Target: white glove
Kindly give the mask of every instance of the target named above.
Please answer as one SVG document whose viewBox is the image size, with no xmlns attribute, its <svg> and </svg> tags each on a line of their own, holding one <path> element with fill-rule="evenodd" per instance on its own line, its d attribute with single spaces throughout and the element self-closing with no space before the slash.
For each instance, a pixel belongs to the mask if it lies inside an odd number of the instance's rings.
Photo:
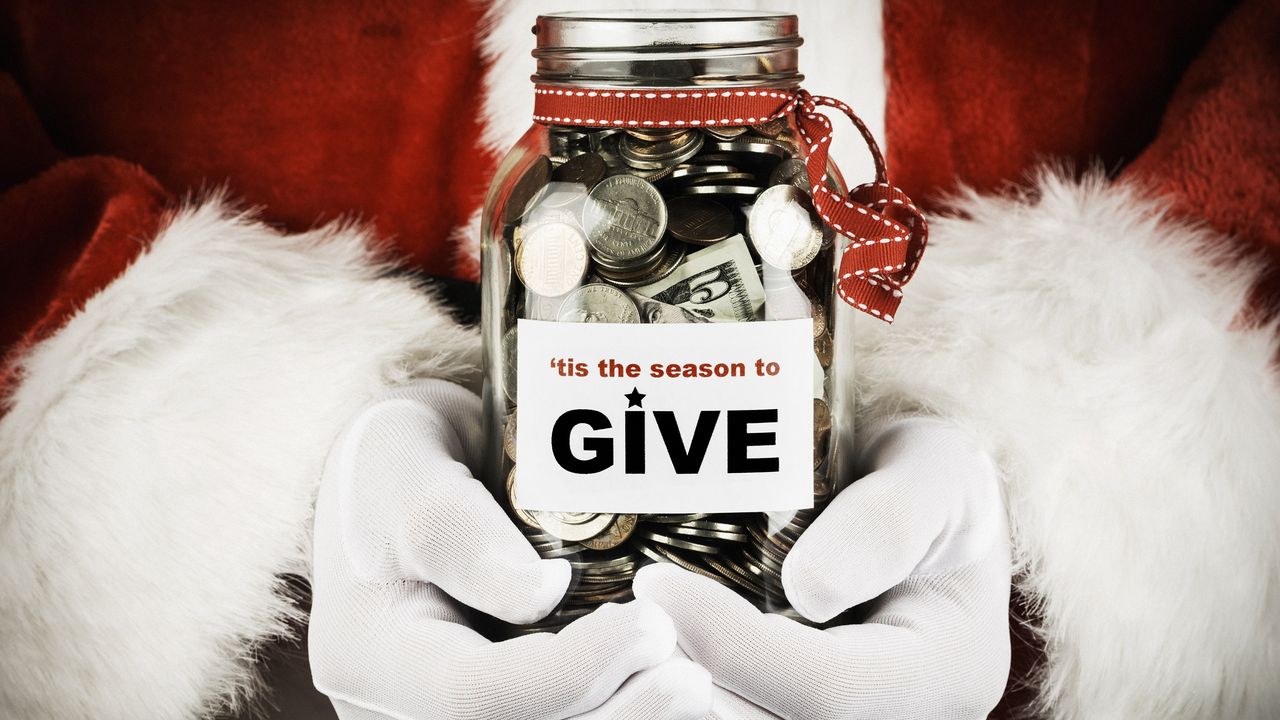
<svg viewBox="0 0 1280 720">
<path fill-rule="evenodd" d="M 865 454 L 872 472 L 841 492 L 796 543 L 783 565 L 782 580 L 788 598 L 797 611 L 813 621 L 826 621 L 853 606 L 875 599 L 864 623 L 819 630 L 779 616 L 764 614 L 717 582 L 663 563 L 641 569 L 634 582 L 635 596 L 656 602 L 675 620 L 680 646 L 692 660 L 710 671 L 718 689 L 712 719 L 729 720 L 772 718 L 984 718 L 1000 699 L 1007 680 L 1010 658 L 1008 618 L 1010 563 L 1007 523 L 995 470 L 988 458 L 955 428 L 934 419 L 911 419 L 895 422 L 874 436 Z"/>
<path fill-rule="evenodd" d="M 467 718 L 476 720 L 588 718 L 594 720 L 698 719 L 711 707 L 711 678 L 686 659 L 672 659 L 676 636 L 670 619 L 650 601 L 606 605 L 554 634 L 538 634 L 493 644 L 467 626 L 465 613 L 455 600 L 512 623 L 527 623 L 543 617 L 561 600 L 571 576 L 566 560 L 542 560 L 467 467 L 476 465 L 482 448 L 479 398 L 450 382 L 430 381 L 400 390 L 362 411 L 331 449 L 317 504 L 314 534 L 313 606 L 308 637 L 314 684 L 331 699 L 342 720 Z"/>
</svg>

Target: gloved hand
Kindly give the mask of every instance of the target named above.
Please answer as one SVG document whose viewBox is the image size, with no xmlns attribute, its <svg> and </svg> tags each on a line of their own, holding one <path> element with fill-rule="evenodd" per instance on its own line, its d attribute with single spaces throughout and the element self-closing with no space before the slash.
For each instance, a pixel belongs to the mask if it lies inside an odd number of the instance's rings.
<svg viewBox="0 0 1280 720">
<path fill-rule="evenodd" d="M 450 382 L 428 381 L 399 391 L 363 410 L 331 449 L 317 504 L 314 533 L 313 605 L 309 633 L 310 657 L 315 687 L 329 696 L 342 720 L 471 718 L 477 720 L 587 718 L 595 720 L 699 719 L 711 705 L 711 678 L 688 660 L 672 659 L 676 637 L 671 621 L 650 601 L 606 605 L 554 634 L 538 634 L 493 644 L 468 626 L 459 602 L 513 623 L 531 622 L 546 615 L 563 596 L 571 575 L 566 560 L 542 560 L 467 467 L 475 467 L 482 451 L 479 398 Z"/>
<path fill-rule="evenodd" d="M 996 473 L 989 459 L 958 430 L 934 419 L 907 419 L 885 426 L 863 452 L 871 472 L 841 492 L 798 540 L 783 564 L 782 581 L 789 601 L 803 616 L 821 623 L 858 604 L 875 599 L 865 623 L 819 630 L 780 616 L 764 614 L 720 584 L 664 563 L 641 569 L 634 582 L 635 596 L 656 602 L 675 620 L 680 646 L 692 660 L 710 671 L 717 687 L 713 720 L 867 718 L 985 718 L 1001 697 L 1008 675 L 1010 652 L 1007 612 L 1010 583 L 1009 533 Z"/>
</svg>

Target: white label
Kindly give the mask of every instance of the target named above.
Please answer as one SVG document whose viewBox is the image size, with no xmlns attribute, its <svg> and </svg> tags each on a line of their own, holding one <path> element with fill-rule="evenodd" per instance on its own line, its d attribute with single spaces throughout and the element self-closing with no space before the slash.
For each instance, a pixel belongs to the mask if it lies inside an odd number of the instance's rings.
<svg viewBox="0 0 1280 720">
<path fill-rule="evenodd" d="M 572 512 L 654 513 L 747 512 L 811 508 L 813 481 L 813 378 L 812 321 L 807 319 L 739 323 L 653 324 L 558 323 L 522 319 L 518 321 L 518 407 L 515 492 L 518 508 Z"/>
</svg>

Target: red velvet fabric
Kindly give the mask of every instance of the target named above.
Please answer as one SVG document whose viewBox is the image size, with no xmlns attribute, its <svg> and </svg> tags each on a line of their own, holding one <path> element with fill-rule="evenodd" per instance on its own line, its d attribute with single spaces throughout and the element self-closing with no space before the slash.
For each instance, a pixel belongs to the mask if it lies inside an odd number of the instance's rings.
<svg viewBox="0 0 1280 720">
<path fill-rule="evenodd" d="M 476 109 L 484 72 L 477 46 L 482 3 L 441 1 L 270 0 L 263 2 L 155 2 L 144 0 L 104 3 L 14 0 L 8 9 L 16 57 L 13 69 L 43 124 L 59 147 L 71 155 L 105 154 L 139 164 L 175 193 L 225 184 L 274 222 L 299 231 L 334 217 L 352 215 L 369 219 L 426 272 L 451 276 L 456 268 L 446 236 L 481 201 L 496 159 L 476 151 L 480 122 Z"/>
<path fill-rule="evenodd" d="M 1109 170 L 1133 160 L 1152 139 L 1180 75 L 1206 42 L 1230 6 L 1221 0 L 1176 0 L 1157 6 L 1135 0 L 1103 3 L 1057 0 L 1045 2 L 886 0 L 884 22 L 889 93 L 886 114 L 889 160 L 895 183 L 919 201 L 935 200 L 961 182 L 984 191 L 998 190 L 1007 183 L 1020 180 L 1027 169 L 1045 159 L 1069 160 L 1081 165 L 1100 160 Z"/>
<path fill-rule="evenodd" d="M 1280 315 L 1280 167 L 1280 2 L 1247 2 L 1223 24 L 1201 56 L 1188 70 L 1171 101 L 1156 139 L 1123 174 L 1141 179 L 1163 194 L 1175 199 L 1180 212 L 1191 219 L 1204 221 L 1232 238 L 1228 254 L 1257 250 L 1257 261 L 1269 269 L 1258 291 L 1259 320 Z"/>
</svg>

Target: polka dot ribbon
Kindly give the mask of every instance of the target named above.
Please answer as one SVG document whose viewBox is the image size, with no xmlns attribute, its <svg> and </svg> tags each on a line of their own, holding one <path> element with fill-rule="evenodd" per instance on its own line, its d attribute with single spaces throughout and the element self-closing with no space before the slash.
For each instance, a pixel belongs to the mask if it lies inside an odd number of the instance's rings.
<svg viewBox="0 0 1280 720">
<path fill-rule="evenodd" d="M 588 89 L 535 86 L 534 120 L 538 123 L 590 127 L 680 128 L 754 125 L 790 115 L 808 152 L 806 163 L 814 209 L 827 225 L 850 240 L 842 252 L 836 282 L 837 293 L 852 307 L 891 323 L 902 297 L 902 287 L 912 278 L 927 244 L 927 221 L 905 193 L 888 183 L 885 161 L 871 132 L 846 103 L 832 98 L 813 95 L 804 90 L 721 88 Z M 855 187 L 845 196 L 835 193 L 824 184 L 833 125 L 820 108 L 834 108 L 845 114 L 860 132 L 875 162 L 876 181 Z"/>
</svg>

